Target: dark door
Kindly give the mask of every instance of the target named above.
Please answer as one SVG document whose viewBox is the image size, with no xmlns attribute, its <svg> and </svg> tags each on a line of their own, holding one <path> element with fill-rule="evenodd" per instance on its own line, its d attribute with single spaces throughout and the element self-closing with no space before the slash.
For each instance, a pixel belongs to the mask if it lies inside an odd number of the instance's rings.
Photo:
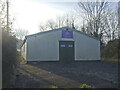
<svg viewBox="0 0 120 90">
<path fill-rule="evenodd" d="M 74 41 L 59 41 L 59 60 L 62 61 L 73 61 L 74 59 Z"/>
</svg>

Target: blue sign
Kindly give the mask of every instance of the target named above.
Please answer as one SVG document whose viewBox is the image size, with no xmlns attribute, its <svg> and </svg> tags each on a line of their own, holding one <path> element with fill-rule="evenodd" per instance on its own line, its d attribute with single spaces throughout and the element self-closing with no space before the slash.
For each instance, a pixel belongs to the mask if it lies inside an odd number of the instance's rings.
<svg viewBox="0 0 120 90">
<path fill-rule="evenodd" d="M 62 30 L 62 38 L 73 38 L 73 31 L 66 30 Z"/>
</svg>

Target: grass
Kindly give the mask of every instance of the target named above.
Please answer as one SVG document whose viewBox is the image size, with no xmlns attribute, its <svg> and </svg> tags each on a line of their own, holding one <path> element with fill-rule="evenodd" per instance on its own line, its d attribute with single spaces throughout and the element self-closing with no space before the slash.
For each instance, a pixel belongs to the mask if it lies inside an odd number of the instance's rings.
<svg viewBox="0 0 120 90">
<path fill-rule="evenodd" d="M 46 86 L 42 88 L 58 88 L 58 86 L 50 85 L 52 86 Z"/>
<path fill-rule="evenodd" d="M 83 84 L 79 87 L 82 88 L 93 88 L 91 86 L 86 84 Z"/>
<path fill-rule="evenodd" d="M 84 84 L 81 85 L 80 88 L 93 88 L 91 86 L 84 83 Z M 58 88 L 58 86 L 50 85 L 52 86 L 48 86 L 42 88 Z M 67 90 L 67 88 L 65 89 Z"/>
<path fill-rule="evenodd" d="M 19 52 L 22 50 L 18 49 L 16 50 Z"/>
</svg>

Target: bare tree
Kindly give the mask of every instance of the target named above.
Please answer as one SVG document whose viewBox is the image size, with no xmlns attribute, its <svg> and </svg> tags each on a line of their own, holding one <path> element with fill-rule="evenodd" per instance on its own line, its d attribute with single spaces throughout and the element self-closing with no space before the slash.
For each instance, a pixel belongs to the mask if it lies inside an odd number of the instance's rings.
<svg viewBox="0 0 120 90">
<path fill-rule="evenodd" d="M 117 12 L 118 16 L 118 29 L 119 29 L 118 33 L 118 37 L 120 40 L 120 0 L 118 3 L 118 14 Z"/>
<path fill-rule="evenodd" d="M 78 28 L 76 24 L 75 25 L 76 18 L 74 14 L 67 14 L 69 13 L 66 14 L 62 16 L 57 16 L 55 20 L 53 19 L 48 19 L 44 24 L 40 24 L 40 31 L 51 30 L 49 29 L 54 29 L 66 26 L 70 27 L 75 29 Z"/>
<path fill-rule="evenodd" d="M 57 16 L 56 19 L 55 23 L 56 21 L 57 23 L 57 28 L 59 28 L 65 26 L 65 16 Z"/>
<path fill-rule="evenodd" d="M 56 23 L 53 19 L 49 19 L 46 24 L 46 25 L 48 28 L 49 29 L 54 29 L 59 26 L 56 25 Z"/>
<path fill-rule="evenodd" d="M 25 36 L 29 33 L 28 30 L 20 29 L 16 29 L 13 33 L 18 39 L 23 40 Z"/>
<path fill-rule="evenodd" d="M 6 31 L 6 9 L 5 11 L 6 7 L 6 2 L 1 1 L 0 4 L 0 20 L 2 29 L 5 29 Z"/>
<path fill-rule="evenodd" d="M 7 0 L 3 1 L 4 0 L 0 1 L 0 16 L 1 28 L 6 31 L 7 31 L 7 15 L 6 11 L 7 9 L 6 1 Z M 11 34 L 12 29 L 13 31 L 12 26 L 15 19 L 11 16 L 9 16 L 9 22 L 8 20 L 9 26 L 9 31 Z M 10 5 L 10 2 L 9 3 Z"/>
<path fill-rule="evenodd" d="M 107 37 L 108 41 L 110 41 L 115 39 L 118 38 L 118 27 L 117 26 L 118 26 L 118 14 L 117 14 L 117 10 L 114 10 L 112 14 L 107 17 L 104 18 L 104 20 L 101 22 L 101 27 L 102 27 L 102 30 L 101 30 L 103 34 L 104 35 L 103 38 L 104 39 L 104 36 Z M 104 21 L 104 22 L 103 21 Z"/>
<path fill-rule="evenodd" d="M 98 38 L 100 38 L 101 42 L 103 41 L 103 37 L 104 35 L 112 39 L 114 39 L 115 33 L 117 30 L 116 26 L 115 26 L 116 24 L 116 20 L 115 21 L 114 23 L 114 20 L 113 19 L 116 19 L 117 18 L 113 18 L 112 20 L 111 20 L 110 20 L 113 14 L 116 15 L 113 12 L 112 7 L 111 9 L 111 5 L 114 3 L 110 2 L 107 2 L 103 0 L 95 0 L 95 2 L 79 2 L 78 5 L 80 11 L 78 13 L 82 12 L 81 16 L 83 19 L 85 23 L 84 27 L 84 31 L 89 34 L 94 36 Z"/>
</svg>

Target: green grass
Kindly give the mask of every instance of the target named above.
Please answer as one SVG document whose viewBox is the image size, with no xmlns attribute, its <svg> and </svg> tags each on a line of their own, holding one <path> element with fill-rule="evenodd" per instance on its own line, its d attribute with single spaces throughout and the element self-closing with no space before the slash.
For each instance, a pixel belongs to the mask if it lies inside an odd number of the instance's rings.
<svg viewBox="0 0 120 90">
<path fill-rule="evenodd" d="M 42 88 L 58 88 L 58 86 L 50 85 L 52 86 L 46 86 Z"/>
<path fill-rule="evenodd" d="M 18 49 L 16 50 L 19 52 L 22 50 Z"/>
<path fill-rule="evenodd" d="M 51 88 L 59 88 L 57 86 L 53 86 L 52 84 Z"/>
<path fill-rule="evenodd" d="M 86 84 L 83 84 L 79 87 L 82 88 L 93 88 L 91 86 Z"/>
</svg>

